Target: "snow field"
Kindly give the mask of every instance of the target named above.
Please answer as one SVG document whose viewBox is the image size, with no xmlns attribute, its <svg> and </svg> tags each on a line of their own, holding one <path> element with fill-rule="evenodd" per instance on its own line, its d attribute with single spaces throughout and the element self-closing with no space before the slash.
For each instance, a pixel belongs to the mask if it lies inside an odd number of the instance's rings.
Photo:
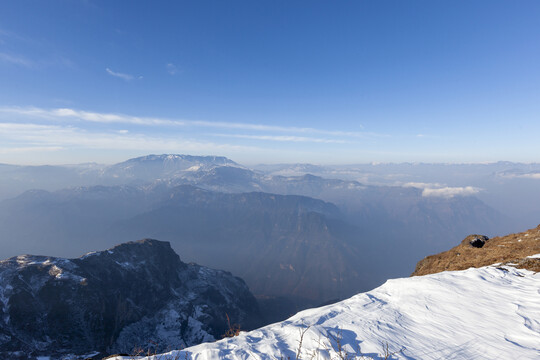
<svg viewBox="0 0 540 360">
<path fill-rule="evenodd" d="M 540 274 L 511 267 L 488 266 L 483 268 L 446 272 L 430 275 L 390 280 L 378 288 L 332 305 L 303 311 L 285 321 L 277 323 L 249 332 L 245 332 L 234 338 L 202 344 L 185 349 L 147 358 L 151 360 L 187 359 L 200 360 L 229 359 L 296 359 L 300 349 L 300 359 L 340 359 L 347 354 L 351 358 L 385 359 L 386 348 L 391 353 L 396 352 L 390 359 L 463 359 L 514 359 L 527 360 L 540 359 Z M 118 356 L 115 360 L 127 359 Z"/>
</svg>

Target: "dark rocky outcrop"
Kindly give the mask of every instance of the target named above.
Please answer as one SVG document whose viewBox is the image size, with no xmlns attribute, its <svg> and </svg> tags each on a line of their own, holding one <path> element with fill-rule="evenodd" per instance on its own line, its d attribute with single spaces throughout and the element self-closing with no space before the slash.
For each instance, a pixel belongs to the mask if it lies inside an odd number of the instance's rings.
<svg viewBox="0 0 540 360">
<path fill-rule="evenodd" d="M 69 354 L 87 354 L 97 350 L 100 354 L 116 353 L 133 353 L 134 347 L 151 348 L 157 351 L 183 347 L 221 338 L 228 328 L 227 316 L 244 329 L 259 325 L 259 313 L 256 301 L 243 281 L 227 272 L 210 269 L 194 264 L 183 263 L 167 242 L 147 239 L 123 244 L 105 251 L 90 253 L 75 259 L 25 255 L 11 258 L 0 262 L 0 358 L 17 358 L 30 359 L 38 355 L 59 356 Z"/>
<path fill-rule="evenodd" d="M 488 240 L 489 242 L 489 237 L 488 237 L 484 235 L 470 235 L 465 239 L 464 239 L 462 243 L 464 244 L 468 243 L 471 247 L 477 248 L 481 248 L 485 245 Z"/>
<path fill-rule="evenodd" d="M 447 251 L 434 255 L 428 256 L 418 262 L 412 276 L 425 275 L 445 271 L 464 270 L 473 267 L 479 267 L 497 264 L 509 265 L 527 269 L 533 271 L 540 271 L 540 258 L 530 256 L 540 254 L 540 225 L 537 227 L 524 232 L 511 234 L 504 236 L 489 238 L 483 235 L 469 235 L 457 246 Z"/>
</svg>

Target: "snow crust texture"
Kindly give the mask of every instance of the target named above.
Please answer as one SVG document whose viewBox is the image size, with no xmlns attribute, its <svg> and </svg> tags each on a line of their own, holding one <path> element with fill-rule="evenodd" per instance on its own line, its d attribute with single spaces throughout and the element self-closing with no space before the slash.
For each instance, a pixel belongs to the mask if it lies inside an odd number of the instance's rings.
<svg viewBox="0 0 540 360">
<path fill-rule="evenodd" d="M 540 273 L 509 267 L 491 267 L 439 273 L 424 276 L 390 280 L 376 289 L 329 306 L 303 311 L 285 321 L 246 333 L 234 338 L 200 345 L 150 358 L 211 360 L 216 359 L 296 359 L 299 351 L 301 359 L 318 359 L 361 358 L 384 359 L 386 353 L 394 353 L 389 359 L 491 359 L 540 359 Z"/>
</svg>

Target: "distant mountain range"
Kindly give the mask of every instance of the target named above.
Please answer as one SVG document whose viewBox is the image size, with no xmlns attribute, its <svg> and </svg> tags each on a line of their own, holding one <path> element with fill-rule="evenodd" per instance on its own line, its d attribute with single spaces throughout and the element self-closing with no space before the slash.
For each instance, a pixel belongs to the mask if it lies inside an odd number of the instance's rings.
<svg viewBox="0 0 540 360">
<path fill-rule="evenodd" d="M 45 189 L 60 188 L 53 191 L 31 190 L 0 202 L 1 258 L 27 253 L 55 254 L 67 257 L 139 238 L 154 238 L 167 241 L 187 260 L 226 270 L 244 279 L 263 306 L 278 307 L 284 316 L 299 309 L 342 298 L 378 285 L 388 278 L 409 275 L 417 259 L 449 247 L 455 240 L 473 232 L 498 234 L 513 226 L 513 221 L 474 196 L 455 195 L 447 196 L 426 196 L 425 190 L 417 186 L 367 185 L 352 179 L 329 178 L 300 173 L 304 171 L 323 171 L 324 167 L 294 165 L 294 174 L 288 175 L 285 167 L 275 171 L 251 170 L 223 157 L 178 155 L 149 155 L 109 166 L 90 164 L 65 167 L 32 167 L 0 166 L 0 182 Z M 262 304 L 273 299 L 283 299 L 277 304 Z"/>
<path fill-rule="evenodd" d="M 63 166 L 23 166 L 0 164 L 0 199 L 12 197 L 19 193 L 30 189 L 57 190 L 68 187 L 104 185 L 136 185 L 163 179 L 169 180 L 197 171 L 207 171 L 217 167 L 231 166 L 241 168 L 240 165 L 224 157 L 216 156 L 199 156 L 167 154 L 165 155 L 150 155 L 132 159 L 120 163 L 107 166 L 98 164 L 86 164 Z"/>
<path fill-rule="evenodd" d="M 102 351 L 129 351 L 126 346 L 142 340 L 155 330 L 166 345 L 180 346 L 194 344 L 223 331 L 224 314 L 236 314 L 234 320 L 249 328 L 254 323 L 279 321 L 301 309 L 339 300 L 380 285 L 388 278 L 406 276 L 412 272 L 414 263 L 429 254 L 442 251 L 470 233 L 497 234 L 515 226 L 513 219 L 483 202 L 480 194 L 497 188 L 495 182 L 531 190 L 536 181 L 535 168 L 503 171 L 516 164 L 499 163 L 492 166 L 500 170 L 487 176 L 494 187 L 482 187 L 476 182 L 448 184 L 411 181 L 398 184 L 366 184 L 354 178 L 359 169 L 298 165 L 249 169 L 223 157 L 176 155 L 151 155 L 108 166 L 90 164 L 65 167 L 24 167 L 0 165 L 0 188 L 7 194 L 20 193 L 0 201 L 0 259 L 25 253 L 54 254 L 65 258 L 135 239 L 149 238 L 167 241 L 147 240 L 71 260 L 38 256 L 19 256 L 0 262 L 0 283 L 4 328 L 0 328 L 0 350 L 10 354 L 18 347 L 41 354 L 48 349 L 69 349 L 62 344 L 82 343 L 77 352 L 90 348 Z M 115 289 L 117 281 L 154 291 L 148 299 L 149 310 L 124 299 L 141 299 L 141 294 L 131 287 Z M 77 323 L 65 325 L 75 330 L 72 335 L 55 325 L 65 320 L 54 304 L 61 302 Z M 97 318 L 74 309 L 75 303 L 105 299 L 98 312 L 95 304 L 88 305 L 101 317 Z M 12 327 L 9 319 L 42 324 L 34 333 L 24 335 L 29 329 Z M 188 321 L 197 331 L 172 332 L 167 317 L 181 323 Z M 172 249 L 176 250 L 185 261 L 225 270 L 244 279 L 245 283 L 229 274 L 182 263 Z M 382 174 L 390 180 L 393 170 L 411 171 L 416 165 L 402 164 L 391 169 L 384 165 Z M 435 172 L 428 180 L 436 180 L 438 172 L 454 165 L 417 165 Z M 81 279 L 102 279 L 99 286 L 87 294 L 88 287 Z M 207 302 L 228 306 L 201 312 L 198 307 Z M 194 304 L 184 298 L 184 294 L 194 294 L 203 302 Z M 462 181 L 482 166 L 467 168 Z M 251 299 L 240 306 L 231 299 L 237 297 Z M 115 311 L 125 315 L 120 319 L 110 320 L 109 315 Z M 98 338 L 88 335 L 82 329 L 89 325 Z M 50 343 L 50 332 L 59 334 L 60 338 Z M 105 336 L 107 340 L 99 346 L 98 336 Z M 219 282 L 225 283 L 233 289 L 219 288 Z M 72 336 L 88 337 L 88 344 Z M 163 262 L 164 268 L 148 273 Z M 53 311 L 50 318 L 37 316 Z M 346 171 L 350 172 L 346 178 L 337 178 Z M 52 297 L 59 290 L 63 299 Z M 504 201 L 493 196 L 488 201 Z M 122 309 L 111 310 L 120 303 Z M 155 262 L 148 264 L 147 255 Z"/>
<path fill-rule="evenodd" d="M 167 155 L 150 155 L 132 159 L 106 167 L 99 172 L 99 177 L 103 179 L 117 179 L 126 183 L 130 181 L 143 182 L 154 181 L 160 179 L 172 179 L 180 177 L 186 173 L 211 170 L 216 167 L 240 167 L 240 165 L 224 157 L 216 156 L 198 156 L 169 154 Z"/>
</svg>

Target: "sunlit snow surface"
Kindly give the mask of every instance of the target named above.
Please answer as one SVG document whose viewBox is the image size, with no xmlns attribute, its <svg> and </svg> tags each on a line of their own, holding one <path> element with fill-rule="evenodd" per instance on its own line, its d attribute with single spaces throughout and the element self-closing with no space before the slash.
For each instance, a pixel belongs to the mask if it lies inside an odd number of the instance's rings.
<svg viewBox="0 0 540 360">
<path fill-rule="evenodd" d="M 362 354 L 367 358 L 382 359 L 386 343 L 390 352 L 401 351 L 389 358 L 394 359 L 490 359 L 540 359 L 540 274 L 514 268 L 490 266 L 478 269 L 447 272 L 424 276 L 391 280 L 371 291 L 332 305 L 301 312 L 284 322 L 273 324 L 257 330 L 244 333 L 234 338 L 200 345 L 150 358 L 161 359 L 265 359 L 296 358 L 301 333 L 309 326 L 303 337 L 300 359 L 341 358 L 336 354 L 338 341 L 349 354 Z"/>
</svg>

